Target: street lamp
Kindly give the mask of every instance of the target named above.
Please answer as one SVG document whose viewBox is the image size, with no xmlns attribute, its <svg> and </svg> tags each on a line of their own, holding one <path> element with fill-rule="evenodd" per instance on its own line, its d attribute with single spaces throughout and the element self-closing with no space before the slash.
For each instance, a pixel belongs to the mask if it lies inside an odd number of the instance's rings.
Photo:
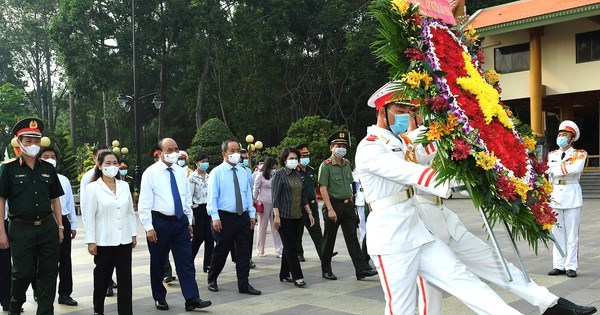
<svg viewBox="0 0 600 315">
<path fill-rule="evenodd" d="M 247 135 L 245 139 L 248 144 L 247 148 L 249 160 L 249 166 L 251 170 L 253 165 L 252 161 L 253 153 L 255 150 L 259 150 L 263 148 L 263 143 L 260 141 L 255 141 L 254 136 L 252 135 Z"/>
</svg>

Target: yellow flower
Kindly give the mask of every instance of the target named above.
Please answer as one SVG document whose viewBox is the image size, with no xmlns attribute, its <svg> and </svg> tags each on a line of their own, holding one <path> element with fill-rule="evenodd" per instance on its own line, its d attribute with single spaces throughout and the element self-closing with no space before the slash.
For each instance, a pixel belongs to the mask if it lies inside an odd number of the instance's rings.
<svg viewBox="0 0 600 315">
<path fill-rule="evenodd" d="M 549 196 L 553 191 L 553 183 L 549 181 L 548 180 L 548 179 L 544 177 L 543 180 L 543 189 L 544 193 L 548 194 Z"/>
<path fill-rule="evenodd" d="M 491 156 L 484 152 L 479 152 L 477 156 L 476 157 L 476 164 L 480 167 L 485 170 L 489 170 L 493 168 L 493 167 L 496 162 L 497 159 L 492 151 Z"/>
<path fill-rule="evenodd" d="M 429 129 L 426 134 L 429 141 L 438 140 L 439 140 L 442 135 L 443 131 L 439 129 L 441 129 L 441 127 L 438 122 L 433 122 L 429 127 Z"/>
<path fill-rule="evenodd" d="M 392 6 L 393 9 L 399 13 L 404 14 L 408 10 L 409 6 L 408 1 L 406 0 L 391 0 Z"/>
<path fill-rule="evenodd" d="M 500 74 L 498 73 L 493 69 L 492 70 L 488 70 L 484 72 L 484 76 L 487 82 L 488 82 L 491 84 L 495 83 L 499 81 Z"/>
<path fill-rule="evenodd" d="M 510 178 L 510 180 L 514 185 L 516 193 L 524 200 L 527 200 L 527 194 L 532 188 L 529 184 L 520 179 L 516 178 Z"/>
<path fill-rule="evenodd" d="M 530 137 L 523 137 L 523 141 L 525 146 L 529 152 L 533 152 L 535 149 L 536 144 L 537 144 L 536 140 Z"/>
<path fill-rule="evenodd" d="M 429 76 L 427 72 L 423 72 L 422 74 L 421 72 L 421 79 L 422 81 L 425 85 L 424 89 L 426 90 L 429 89 L 430 84 L 433 82 L 433 78 Z"/>
<path fill-rule="evenodd" d="M 458 124 L 457 117 L 457 116 L 453 114 L 450 114 L 449 113 L 447 122 L 441 127 L 441 131 L 442 131 L 444 135 L 448 135 L 452 133 L 452 132 Z"/>
<path fill-rule="evenodd" d="M 472 24 L 469 24 L 465 30 L 464 29 L 463 34 L 467 40 L 468 40 L 472 43 L 474 43 L 479 39 L 479 35 L 476 35 L 476 31 L 473 26 Z"/>
<path fill-rule="evenodd" d="M 414 89 L 420 86 L 421 79 L 421 75 L 417 72 L 413 70 L 412 71 L 406 74 L 402 75 L 402 81 L 406 83 L 408 85 L 413 89 Z"/>
<path fill-rule="evenodd" d="M 465 65 L 465 69 L 467 73 L 468 77 L 459 77 L 456 81 L 463 89 L 474 94 L 478 100 L 478 104 L 484 115 L 485 120 L 488 125 L 492 121 L 493 117 L 497 117 L 500 123 L 509 129 L 513 129 L 513 124 L 504 108 L 499 104 L 500 96 L 498 91 L 484 80 L 473 64 L 468 53 L 463 51 L 462 53 Z"/>
<path fill-rule="evenodd" d="M 547 223 L 543 223 L 542 225 L 542 229 L 544 230 L 551 231 L 553 227 L 553 224 Z"/>
</svg>

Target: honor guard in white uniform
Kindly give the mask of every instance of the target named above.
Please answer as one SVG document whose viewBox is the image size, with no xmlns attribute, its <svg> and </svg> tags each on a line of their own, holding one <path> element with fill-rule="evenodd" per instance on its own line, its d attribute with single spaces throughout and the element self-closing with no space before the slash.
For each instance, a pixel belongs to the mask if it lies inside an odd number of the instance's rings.
<svg viewBox="0 0 600 315">
<path fill-rule="evenodd" d="M 459 298 L 475 311 L 481 314 L 521 314 L 508 305 L 488 286 L 467 270 L 447 246 L 430 232 L 420 217 L 416 206 L 418 200 L 406 192 L 412 184 L 419 189 L 437 196 L 447 197 L 451 194 L 447 183 L 439 183 L 436 179 L 436 172 L 430 167 L 415 163 L 415 152 L 398 136 L 406 131 L 410 120 L 409 108 L 413 104 L 404 102 L 401 93 L 396 92 L 394 86 L 386 84 L 370 98 L 368 104 L 377 110 L 377 124 L 368 128 L 367 135 L 360 143 L 357 149 L 356 159 L 357 171 L 363 185 L 366 201 L 371 204 L 372 211 L 367 222 L 367 247 L 380 275 L 380 280 L 386 299 L 385 314 L 413 314 L 416 306 L 416 285 L 418 274 L 440 288 Z M 418 129 L 407 134 L 413 141 L 423 129 Z"/>
<path fill-rule="evenodd" d="M 556 142 L 560 148 L 548 154 L 549 176 L 555 187 L 551 195 L 552 201 L 550 205 L 557 214 L 557 222 L 552 231 L 557 243 L 564 252 L 564 258 L 554 245 L 553 252 L 553 269 L 547 274 L 551 276 L 565 274 L 569 277 L 577 277 L 579 245 L 579 230 L 583 200 L 579 180 L 584 168 L 587 156 L 587 152 L 583 150 L 577 150 L 573 148 L 573 143 L 579 139 L 580 133 L 578 126 L 572 121 L 566 120 L 560 124 L 558 136 Z"/>
</svg>

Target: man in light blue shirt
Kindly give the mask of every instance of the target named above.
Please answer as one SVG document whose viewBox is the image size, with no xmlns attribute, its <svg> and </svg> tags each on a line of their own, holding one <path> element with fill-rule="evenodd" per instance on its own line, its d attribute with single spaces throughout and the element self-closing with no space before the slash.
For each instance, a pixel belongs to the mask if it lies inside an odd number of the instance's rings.
<svg viewBox="0 0 600 315">
<path fill-rule="evenodd" d="M 208 275 L 208 285 L 209 291 L 218 292 L 217 279 L 225 264 L 228 253 L 233 249 L 234 243 L 237 249 L 237 257 L 236 270 L 238 281 L 238 289 L 240 293 L 260 295 L 261 291 L 254 289 L 248 282 L 250 257 L 249 246 L 250 230 L 254 228 L 255 222 L 255 210 L 252 203 L 252 188 L 245 169 L 237 165 L 240 160 L 240 146 L 238 142 L 233 140 L 227 140 L 222 145 L 222 155 L 224 162 L 212 170 L 208 183 L 208 197 L 207 210 L 213 221 L 212 225 L 214 238 L 216 242 Z"/>
</svg>

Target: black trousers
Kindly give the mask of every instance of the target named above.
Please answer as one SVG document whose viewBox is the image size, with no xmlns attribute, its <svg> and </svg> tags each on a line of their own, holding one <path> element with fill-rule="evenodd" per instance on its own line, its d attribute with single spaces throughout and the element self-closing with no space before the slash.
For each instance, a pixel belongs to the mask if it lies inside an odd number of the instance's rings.
<svg viewBox="0 0 600 315">
<path fill-rule="evenodd" d="M 204 243 L 204 252 L 203 269 L 206 270 L 210 264 L 214 248 L 214 240 L 211 227 L 212 223 L 211 219 L 207 212 L 206 204 L 200 204 L 199 206 L 192 209 L 195 220 L 195 224 L 193 228 L 192 251 L 194 259 L 199 251 L 200 246 Z"/>
<path fill-rule="evenodd" d="M 250 254 L 249 240 L 250 236 L 250 219 L 247 211 L 240 215 L 219 210 L 219 214 L 221 222 L 222 228 L 221 232 L 217 232 L 212 228 L 213 236 L 216 242 L 208 274 L 208 282 L 215 282 L 223 269 L 229 252 L 233 250 L 233 245 L 237 247 L 236 254 L 237 254 L 236 271 L 239 289 L 246 289 L 248 285 Z"/>
<path fill-rule="evenodd" d="M 132 251 L 131 244 L 125 244 L 117 246 L 97 246 L 97 254 L 94 258 L 94 262 L 96 266 L 94 269 L 94 285 L 93 296 L 94 312 L 104 314 L 104 308 L 105 294 L 112 277 L 113 269 L 116 269 L 116 273 L 118 285 L 117 304 L 118 314 L 123 315 L 129 315 L 133 314 L 132 309 Z"/>
<path fill-rule="evenodd" d="M 321 229 L 320 221 L 320 217 L 318 207 L 317 200 L 309 200 L 309 206 L 315 220 L 315 224 L 311 227 L 309 218 L 307 214 L 304 209 L 302 210 L 303 214 L 302 218 L 300 219 L 308 231 L 311 238 L 315 246 L 319 258 L 321 258 L 321 254 L 323 249 L 324 240 L 323 233 Z M 304 250 L 302 244 L 302 240 L 304 229 L 299 229 L 297 237 L 298 247 L 298 255 L 304 255 Z"/>
<path fill-rule="evenodd" d="M 10 247 L 6 249 L 0 249 L 0 304 L 7 307 L 9 306 L 11 295 L 10 297 L 11 283 L 11 252 Z M 8 232 L 8 220 L 4 220 L 5 231 Z"/>
<path fill-rule="evenodd" d="M 293 280 L 304 279 L 303 275 L 298 257 L 297 242 L 297 237 L 298 231 L 304 228 L 303 224 L 300 218 L 296 219 L 291 219 L 281 218 L 281 226 L 278 230 L 283 244 L 283 253 L 281 261 L 280 274 L 279 273 L 280 278 L 288 277 L 291 273 Z"/>
<path fill-rule="evenodd" d="M 64 228 L 64 236 L 63 241 L 60 246 L 59 269 L 59 277 L 58 292 L 59 296 L 69 296 L 72 294 L 73 290 L 72 265 L 71 254 L 72 241 L 71 236 L 72 231 L 70 222 L 67 215 L 63 215 L 62 220 Z"/>
<path fill-rule="evenodd" d="M 332 272 L 331 260 L 338 229 L 341 226 L 346 245 L 354 266 L 357 273 L 369 268 L 364 259 L 358 240 L 356 228 L 357 216 L 355 212 L 353 203 L 349 201 L 345 203 L 341 200 L 332 199 L 331 202 L 334 210 L 337 216 L 337 221 L 335 222 L 328 218 L 326 205 L 322 207 L 324 223 L 324 235 L 325 241 L 321 258 L 321 264 L 322 272 Z"/>
</svg>

